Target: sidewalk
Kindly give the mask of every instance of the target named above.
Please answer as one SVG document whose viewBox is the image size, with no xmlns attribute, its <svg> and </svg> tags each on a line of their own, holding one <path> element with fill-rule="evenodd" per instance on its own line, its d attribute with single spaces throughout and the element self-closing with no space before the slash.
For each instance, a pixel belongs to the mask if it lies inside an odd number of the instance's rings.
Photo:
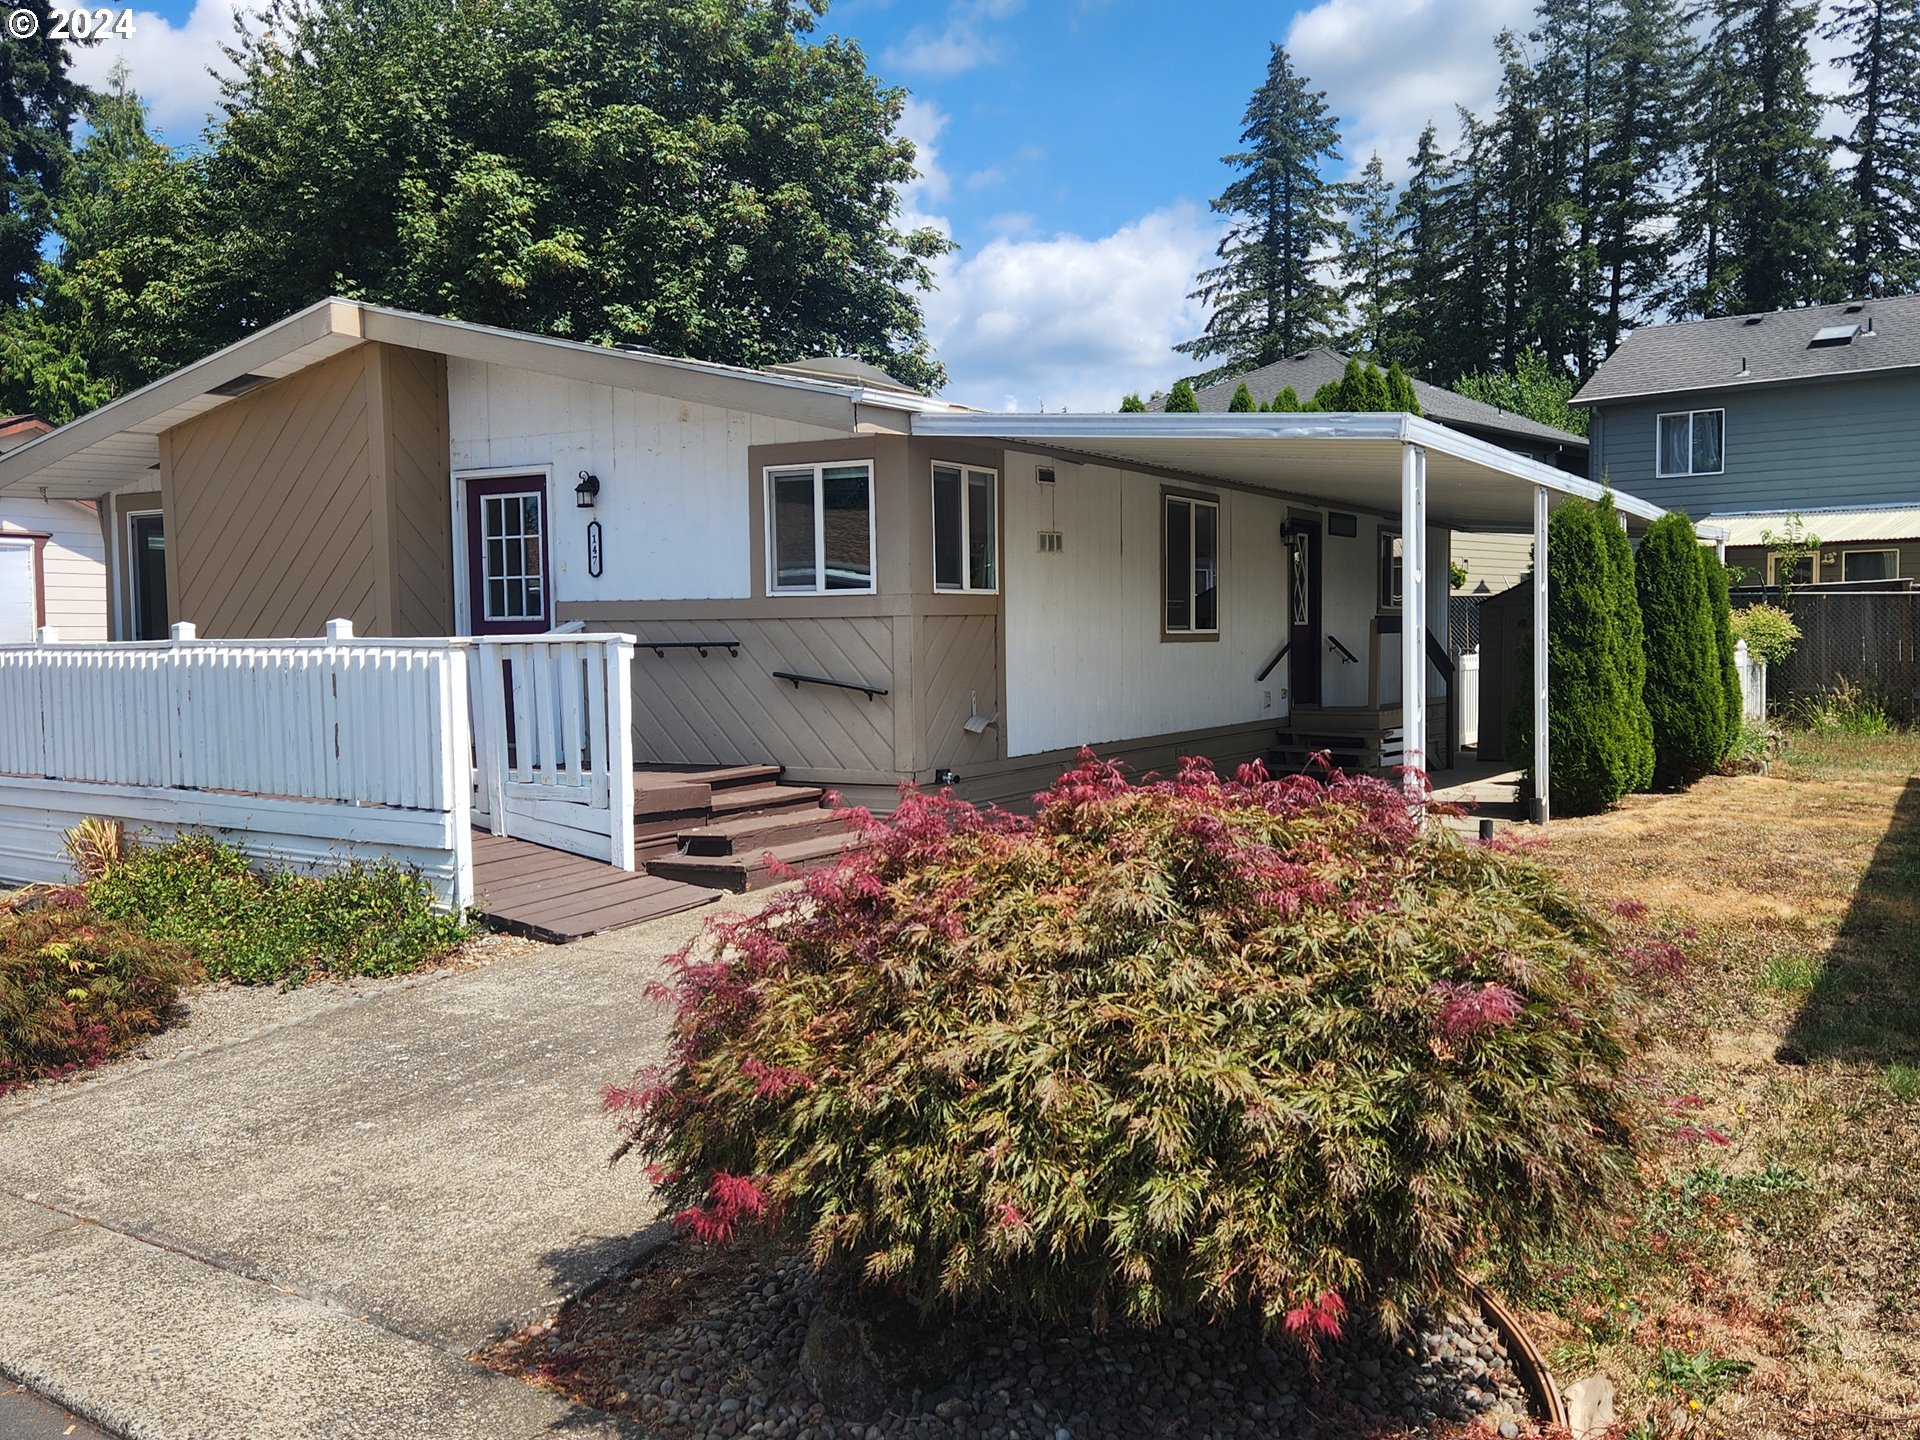
<svg viewBox="0 0 1920 1440">
<path fill-rule="evenodd" d="M 468 1353 L 532 1319 L 653 1242 L 654 1207 L 637 1164 L 608 1169 L 613 1132 L 599 1110 L 599 1090 L 657 1053 L 665 1017 L 643 994 L 661 959 L 715 912 L 710 909 L 336 1003 L 270 1030 L 175 1059 L 118 1067 L 91 1082 L 32 1091 L 24 1108 L 0 1100 L 0 1371 L 132 1440 L 446 1437 L 450 1440 L 627 1433 L 601 1416 L 471 1364 Z"/>
</svg>

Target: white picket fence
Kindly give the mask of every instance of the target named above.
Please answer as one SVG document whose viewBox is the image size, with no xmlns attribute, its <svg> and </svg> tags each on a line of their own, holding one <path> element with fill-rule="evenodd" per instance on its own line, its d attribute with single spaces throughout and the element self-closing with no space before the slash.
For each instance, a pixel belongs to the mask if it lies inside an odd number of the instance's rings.
<svg viewBox="0 0 1920 1440">
<path fill-rule="evenodd" d="M 1464 747 L 1478 747 L 1480 719 L 1480 653 L 1477 648 L 1457 657 L 1453 693 L 1459 707 L 1459 731 L 1458 744 Z"/>
<path fill-rule="evenodd" d="M 1735 661 L 1742 689 L 1743 717 L 1750 721 L 1764 720 L 1767 706 L 1767 667 L 1765 662 L 1752 656 L 1744 640 L 1738 640 L 1735 646 Z"/>
<path fill-rule="evenodd" d="M 477 817 L 493 830 L 630 868 L 634 866 L 631 791 L 631 636 L 586 634 L 413 640 L 356 638 L 346 621 L 334 621 L 324 639 L 201 641 L 183 624 L 168 642 L 67 645 L 47 630 L 36 645 L 0 647 L 0 881 L 64 879 L 61 835 L 81 818 L 95 814 L 166 834 L 188 829 L 214 830 L 262 860 L 312 867 L 354 857 L 386 856 L 417 867 L 445 904 L 464 905 L 473 897 L 471 829 Z"/>
</svg>

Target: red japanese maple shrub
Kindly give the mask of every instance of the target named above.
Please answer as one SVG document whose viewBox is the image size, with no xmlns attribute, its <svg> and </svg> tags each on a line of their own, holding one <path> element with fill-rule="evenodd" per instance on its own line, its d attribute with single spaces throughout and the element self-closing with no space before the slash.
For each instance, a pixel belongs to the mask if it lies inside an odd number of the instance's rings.
<svg viewBox="0 0 1920 1440">
<path fill-rule="evenodd" d="M 752 916 L 721 921 L 676 960 L 666 995 L 677 1007 L 668 1061 L 607 1096 L 683 1228 L 708 1241 L 770 1231 L 803 1239 L 817 1262 L 923 1308 L 1160 1318 L 1247 1312 L 1308 1345 L 1338 1334 L 1351 1307 L 1367 1304 L 1391 1323 L 1453 1286 L 1455 1267 L 1494 1234 L 1519 1247 L 1578 1227 L 1633 1170 L 1633 1129 L 1604 936 L 1530 858 L 1423 828 L 1397 788 L 1369 778 L 1269 778 L 1256 765 L 1225 781 L 1199 760 L 1143 785 L 1086 753 L 1025 818 L 911 791 L 886 823 L 868 823 L 869 847 Z"/>
</svg>

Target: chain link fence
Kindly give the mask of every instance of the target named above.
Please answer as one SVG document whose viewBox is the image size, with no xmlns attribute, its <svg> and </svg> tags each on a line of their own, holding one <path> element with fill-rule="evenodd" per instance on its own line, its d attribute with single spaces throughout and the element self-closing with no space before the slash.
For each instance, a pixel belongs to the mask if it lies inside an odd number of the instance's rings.
<svg viewBox="0 0 1920 1440">
<path fill-rule="evenodd" d="M 1449 628 L 1448 649 L 1450 655 L 1457 657 L 1478 650 L 1480 643 L 1480 608 L 1484 597 L 1476 595 L 1449 596 Z"/>
</svg>

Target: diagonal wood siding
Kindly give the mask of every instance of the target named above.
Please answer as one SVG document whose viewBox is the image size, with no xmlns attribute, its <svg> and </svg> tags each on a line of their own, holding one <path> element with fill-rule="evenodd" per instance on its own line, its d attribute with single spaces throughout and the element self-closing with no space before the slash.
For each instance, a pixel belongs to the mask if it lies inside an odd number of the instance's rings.
<svg viewBox="0 0 1920 1440">
<path fill-rule="evenodd" d="M 448 635 L 453 629 L 453 541 L 450 518 L 447 364 L 444 355 L 396 347 L 381 347 L 385 373 L 387 472 L 390 492 L 394 635 Z"/>
<path fill-rule="evenodd" d="M 924 749 L 919 768 L 953 767 L 961 771 L 995 759 L 998 748 L 998 726 L 976 735 L 965 733 L 965 725 L 976 703 L 980 714 L 991 719 L 1000 711 L 998 624 L 995 614 L 976 615 L 928 615 L 917 618 L 914 657 Z"/>
</svg>

